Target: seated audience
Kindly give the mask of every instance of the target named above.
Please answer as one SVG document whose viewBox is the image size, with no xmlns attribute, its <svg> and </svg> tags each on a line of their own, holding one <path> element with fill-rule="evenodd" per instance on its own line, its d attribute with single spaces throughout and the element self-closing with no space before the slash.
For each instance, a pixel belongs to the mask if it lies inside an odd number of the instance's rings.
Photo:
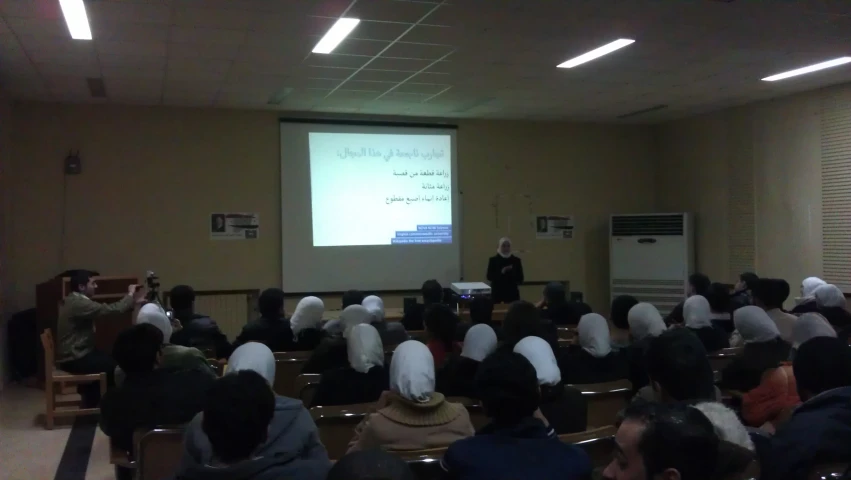
<svg viewBox="0 0 851 480">
<path fill-rule="evenodd" d="M 322 300 L 317 297 L 309 296 L 301 299 L 297 305 L 295 311 L 290 320 L 290 327 L 293 333 L 293 343 L 292 347 L 294 351 L 307 351 L 314 350 L 320 343 L 323 337 L 323 334 L 320 326 L 324 312 L 324 304 Z"/>
<path fill-rule="evenodd" d="M 571 387 L 566 387 L 562 381 L 561 374 L 551 348 L 547 342 L 538 337 L 532 336 L 523 339 L 515 345 L 514 351 L 524 356 L 535 368 L 540 389 L 540 411 L 557 434 L 564 434 L 584 431 L 587 426 L 587 402 L 579 391 Z"/>
<path fill-rule="evenodd" d="M 851 326 L 851 313 L 846 308 L 846 300 L 842 291 L 836 285 L 826 284 L 816 288 L 813 293 L 818 313 L 827 319 L 828 322 L 838 331 Z"/>
<path fill-rule="evenodd" d="M 624 357 L 612 350 L 608 323 L 600 314 L 590 313 L 581 317 L 578 326 L 578 336 L 579 348 L 560 352 L 558 363 L 563 382 L 567 384 L 588 384 L 608 382 L 618 380 L 626 377 L 626 363 Z"/>
<path fill-rule="evenodd" d="M 198 348 L 207 355 L 211 355 L 219 359 L 228 358 L 233 350 L 232 346 L 215 322 L 209 316 L 194 313 L 195 292 L 189 285 L 177 285 L 170 290 L 169 297 L 169 303 L 173 311 L 174 318 L 180 321 L 182 328 L 174 332 L 171 339 L 172 344 Z"/>
<path fill-rule="evenodd" d="M 377 448 L 369 450 L 358 451 L 347 454 L 335 462 L 328 475 L 326 480 L 418 480 L 408 463 L 399 457 L 383 450 Z"/>
<path fill-rule="evenodd" d="M 719 453 L 715 470 L 715 478 L 725 479 L 744 478 L 743 474 L 748 470 L 756 459 L 757 455 L 756 447 L 753 442 L 747 429 L 741 422 L 734 411 L 719 402 L 702 402 L 693 407 L 702 412 L 713 425 L 716 434 L 721 442 L 719 446 Z"/>
<path fill-rule="evenodd" d="M 469 305 L 469 310 L 470 322 L 460 322 L 456 331 L 456 340 L 460 342 L 464 341 L 467 332 L 473 325 L 484 324 L 490 326 L 494 331 L 498 339 L 502 340 L 503 335 L 501 327 L 494 323 L 492 319 L 494 307 L 492 300 L 488 297 L 484 296 L 478 296 L 473 298 Z"/>
<path fill-rule="evenodd" d="M 403 314 L 402 324 L 407 331 L 420 331 L 425 329 L 423 318 L 426 308 L 434 304 L 440 304 L 443 300 L 443 287 L 435 280 L 428 280 L 421 286 L 421 292 L 423 299 L 423 304 L 418 303 L 406 309 Z"/>
<path fill-rule="evenodd" d="M 687 298 L 697 295 L 704 296 L 708 293 L 711 283 L 709 277 L 701 273 L 693 273 L 688 278 L 688 283 Z M 684 301 L 676 305 L 669 315 L 665 317 L 665 322 L 667 325 L 676 324 L 681 324 L 685 321 L 684 312 Z"/>
<path fill-rule="evenodd" d="M 734 327 L 732 319 L 729 289 L 724 285 L 720 283 L 712 283 L 705 296 L 710 305 L 711 319 L 713 326 L 725 332 L 729 335 L 734 331 Z"/>
<path fill-rule="evenodd" d="M 463 405 L 446 401 L 444 395 L 435 391 L 435 376 L 434 361 L 428 348 L 422 343 L 415 340 L 409 340 L 399 345 L 393 354 L 390 370 L 390 391 L 384 393 L 376 406 L 376 412 L 369 415 L 356 427 L 354 437 L 349 446 L 349 452 L 381 447 L 387 450 L 418 450 L 448 446 L 457 440 L 473 435 L 474 431 L 468 412 Z"/>
<path fill-rule="evenodd" d="M 503 331 L 504 339 L 500 348 L 511 351 L 518 342 L 527 336 L 536 336 L 544 339 L 549 343 L 553 351 L 558 351 L 558 333 L 557 328 L 550 320 L 541 320 L 539 311 L 535 305 L 526 301 L 520 300 L 511 304 L 505 315 L 503 322 Z"/>
<path fill-rule="evenodd" d="M 208 399 L 204 412 L 195 416 L 189 424 L 184 435 L 184 453 L 181 464 L 181 471 L 190 468 L 202 469 L 209 465 L 215 465 L 222 460 L 218 446 L 221 439 L 212 437 L 207 426 L 208 421 L 220 422 L 224 410 L 215 412 L 216 419 L 208 418 L 210 402 L 223 402 L 215 408 L 227 408 L 233 413 L 234 429 L 238 423 L 253 422 L 246 410 L 262 410 L 270 418 L 264 421 L 262 438 L 249 439 L 239 435 L 236 431 L 231 432 L 235 440 L 250 443 L 251 447 L 250 453 L 253 457 L 274 458 L 289 466 L 287 475 L 301 475 L 302 470 L 310 475 L 316 467 L 324 473 L 330 466 L 326 450 L 320 441 L 316 425 L 301 401 L 277 395 L 272 391 L 276 372 L 274 356 L 270 349 L 263 344 L 250 342 L 236 349 L 229 360 L 227 374 L 217 381 L 216 387 L 210 392 L 210 396 L 223 396 L 218 400 Z M 246 391 L 245 399 L 231 390 L 242 384 Z M 248 403 L 251 398 L 254 403 Z"/>
<path fill-rule="evenodd" d="M 537 306 L 540 311 L 540 318 L 551 322 L 556 325 L 576 325 L 579 321 L 580 316 L 575 308 L 578 304 L 567 302 L 567 294 L 564 283 L 558 282 L 549 282 L 544 288 L 542 300 L 538 302 Z"/>
<path fill-rule="evenodd" d="M 540 399 L 536 371 L 524 356 L 511 352 L 498 352 L 484 360 L 474 380 L 477 390 L 481 392 L 482 405 L 491 422 L 472 437 L 457 441 L 448 448 L 441 462 L 441 466 L 446 472 L 447 478 L 488 480 L 499 478 L 549 480 L 562 479 L 575 480 L 591 478 L 592 466 L 587 454 L 578 447 L 562 442 L 551 435 L 551 431 L 535 414 Z"/>
<path fill-rule="evenodd" d="M 265 344 L 274 352 L 280 352 L 296 350 L 293 332 L 290 323 L 284 315 L 284 305 L 285 293 L 279 288 L 269 288 L 262 292 L 258 300 L 258 310 L 261 316 L 256 320 L 252 321 L 245 325 L 233 344 L 235 348 L 248 342 L 259 342 Z"/>
<path fill-rule="evenodd" d="M 472 380 L 475 376 L 480 364 L 485 358 L 496 350 L 497 344 L 497 336 L 493 329 L 488 324 L 475 324 L 467 331 L 460 355 L 451 356 L 444 367 L 437 372 L 437 390 L 448 397 L 459 397 L 478 398 L 478 394 L 475 390 Z"/>
<path fill-rule="evenodd" d="M 851 348 L 844 342 L 836 338 L 816 337 L 802 344 L 798 350 L 793 363 L 793 368 L 799 394 L 804 403 L 794 410 L 787 422 L 771 437 L 768 455 L 761 463 L 762 478 L 768 480 L 806 480 L 812 469 L 819 465 L 835 463 L 847 463 L 851 457 Z"/>
<path fill-rule="evenodd" d="M 384 348 L 378 331 L 371 324 L 360 324 L 353 327 L 346 337 L 349 366 L 342 368 L 324 371 L 310 406 L 322 406 L 347 405 L 374 402 L 378 400 L 382 393 L 389 388 L 389 376 L 388 371 L 384 366 Z"/>
<path fill-rule="evenodd" d="M 159 425 L 174 425 L 188 422 L 202 407 L 202 399 L 215 380 L 210 374 L 208 366 L 205 371 L 201 369 L 185 370 L 158 368 L 162 360 L 163 333 L 156 327 L 147 323 L 131 326 L 119 334 L 113 346 L 114 359 L 126 376 L 122 385 L 107 391 L 101 402 L 100 427 L 115 447 L 132 453 L 134 430 L 144 428 L 153 428 Z"/>
<path fill-rule="evenodd" d="M 809 312 L 815 312 L 817 309 L 814 293 L 815 289 L 827 283 L 817 277 L 807 277 L 802 282 L 800 289 L 801 296 L 796 299 L 796 306 L 789 312 L 798 315 Z"/>
<path fill-rule="evenodd" d="M 455 340 L 456 329 L 459 322 L 458 318 L 454 311 L 448 306 L 441 304 L 432 304 L 426 310 L 424 316 L 426 331 L 428 339 L 427 345 L 434 359 L 436 369 L 442 368 L 445 362 L 451 355 L 460 351 L 460 346 Z"/>
<path fill-rule="evenodd" d="M 642 302 L 635 305 L 628 311 L 628 321 L 630 329 L 630 335 L 632 342 L 625 352 L 627 364 L 627 377 L 632 385 L 632 394 L 636 394 L 639 390 L 649 384 L 645 362 L 645 355 L 646 349 L 651 339 L 663 333 L 667 328 L 658 310 L 651 304 Z"/>
<path fill-rule="evenodd" d="M 302 373 L 323 373 L 329 370 L 347 367 L 349 365 L 346 340 L 347 332 L 356 325 L 370 323 L 372 318 L 366 308 L 359 304 L 354 304 L 345 308 L 340 315 L 339 323 L 342 336 L 324 339 L 313 352 L 302 369 Z"/>
<path fill-rule="evenodd" d="M 719 453 L 719 439 L 711 422 L 700 410 L 679 404 L 675 405 L 643 403 L 629 405 L 624 412 L 624 418 L 618 428 L 615 438 L 615 456 L 602 474 L 604 480 L 639 480 L 656 479 L 679 480 L 714 480 Z"/>
<path fill-rule="evenodd" d="M 281 397 L 276 398 L 265 379 L 255 371 L 249 369 L 230 373 L 217 381 L 206 395 L 199 395 L 204 401 L 203 413 L 197 418 L 192 432 L 186 432 L 187 450 L 191 442 L 203 439 L 203 460 L 183 464 L 176 475 L 176 480 L 275 480 L 285 478 L 296 478 L 306 480 L 324 480 L 331 466 L 324 449 L 318 441 L 315 426 L 307 413 L 296 400 L 285 399 L 297 404 L 311 425 L 312 429 L 299 430 L 298 426 L 292 426 L 293 415 L 287 416 L 287 425 L 282 425 L 284 419 L 278 415 Z M 282 427 L 287 430 L 286 448 L 280 448 Z M 314 448 L 306 449 L 305 440 L 313 443 Z M 249 343 L 239 348 L 258 344 Z"/>
<path fill-rule="evenodd" d="M 612 346 L 613 350 L 620 350 L 630 346 L 628 315 L 630 309 L 639 303 L 634 297 L 627 295 L 622 295 L 617 297 L 612 301 L 610 318 L 613 328 L 611 332 Z"/>
<path fill-rule="evenodd" d="M 196 348 L 173 345 L 169 343 L 173 330 L 172 322 L 167 316 L 164 310 L 158 304 L 148 303 L 141 308 L 137 315 L 136 324 L 150 324 L 160 330 L 163 336 L 163 343 L 161 349 L 161 360 L 158 366 L 163 369 L 186 370 L 198 370 L 206 373 L 214 379 L 216 378 L 216 373 L 210 366 L 204 354 Z M 115 372 L 116 385 L 122 385 L 125 375 L 120 367 L 116 367 Z"/>
<path fill-rule="evenodd" d="M 714 375 L 705 349 L 699 339 L 688 329 L 677 328 L 669 330 L 658 336 L 651 339 L 646 350 L 646 364 L 650 385 L 639 392 L 639 398 L 646 400 L 664 403 L 720 400 L 720 392 L 714 387 Z"/>
<path fill-rule="evenodd" d="M 758 281 L 753 290 L 753 301 L 754 305 L 764 309 L 768 315 L 774 322 L 777 327 L 781 337 L 785 342 L 792 342 L 792 332 L 797 316 L 782 311 L 782 307 L 789 293 L 789 288 L 788 283 L 780 279 L 769 279 L 763 278 Z"/>
<path fill-rule="evenodd" d="M 386 345 L 397 345 L 409 339 L 410 338 L 403 325 L 399 322 L 387 322 L 385 316 L 385 311 L 382 299 L 378 296 L 370 295 L 365 298 L 362 304 L 372 316 L 371 324 L 377 330 L 381 337 L 382 343 Z"/>
<path fill-rule="evenodd" d="M 685 301 L 683 310 L 685 327 L 696 335 L 704 346 L 707 352 L 711 353 L 729 347 L 729 342 L 727 333 L 713 326 L 711 318 L 711 310 L 710 305 L 706 298 L 700 295 L 695 295 L 690 297 Z"/>
<path fill-rule="evenodd" d="M 362 305 L 365 298 L 365 294 L 361 291 L 352 289 L 345 292 L 342 296 L 342 300 L 341 309 L 344 310 L 348 307 L 352 305 Z"/>
<path fill-rule="evenodd" d="M 739 280 L 735 285 L 730 298 L 732 312 L 744 306 L 752 305 L 752 292 L 760 278 L 755 273 L 749 272 L 745 272 L 739 275 Z"/>
<path fill-rule="evenodd" d="M 734 312 L 734 322 L 737 334 L 741 336 L 744 347 L 742 354 L 733 359 L 731 363 L 722 370 L 721 379 L 719 386 L 724 389 L 737 391 L 742 393 L 747 392 L 759 385 L 763 375 L 767 370 L 775 368 L 789 356 L 790 345 L 781 339 L 779 332 L 775 324 L 763 309 L 755 306 L 744 306 Z"/>
<path fill-rule="evenodd" d="M 786 421 L 793 408 L 801 402 L 798 392 L 791 361 L 782 363 L 777 368 L 767 371 L 763 376 L 759 386 L 746 393 L 742 399 L 742 416 L 746 423 L 753 427 L 760 427 L 764 430 L 773 433 L 780 424 Z M 821 336 L 830 337 L 836 337 L 836 333 L 832 326 L 820 315 L 816 313 L 805 313 L 798 318 L 793 326 L 792 337 L 792 350 L 790 357 L 794 358 L 797 349 L 800 345 L 813 338 Z"/>
</svg>

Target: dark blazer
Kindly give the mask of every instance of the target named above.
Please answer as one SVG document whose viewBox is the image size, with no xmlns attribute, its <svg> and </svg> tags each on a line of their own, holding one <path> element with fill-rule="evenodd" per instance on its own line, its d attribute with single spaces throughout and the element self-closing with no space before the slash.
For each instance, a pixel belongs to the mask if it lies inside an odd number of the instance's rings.
<svg viewBox="0 0 851 480">
<path fill-rule="evenodd" d="M 123 450 L 132 452 L 134 430 L 141 428 L 151 428 L 161 425 L 175 425 L 188 422 L 202 409 L 206 391 L 214 384 L 216 378 L 207 371 L 199 370 L 156 369 L 149 373 L 129 375 L 120 386 L 108 390 L 101 401 L 100 428 L 110 439 L 113 445 Z"/>
<path fill-rule="evenodd" d="M 818 312 L 818 307 L 816 302 L 813 298 L 809 300 L 795 306 L 790 312 L 791 313 L 796 315 L 800 315 L 804 313 Z"/>
<path fill-rule="evenodd" d="M 330 370 L 344 368 L 349 366 L 346 340 L 342 338 L 327 338 L 318 345 L 309 358 L 302 369 L 302 373 L 324 373 Z"/>
<path fill-rule="evenodd" d="M 294 351 L 296 343 L 288 318 L 271 318 L 261 317 L 244 326 L 240 334 L 236 339 L 233 344 L 234 349 L 245 343 L 252 342 L 256 342 L 263 343 L 274 352 Z"/>
<path fill-rule="evenodd" d="M 389 370 L 382 366 L 374 366 L 366 373 L 358 372 L 351 367 L 329 370 L 323 373 L 310 407 L 319 406 L 349 405 L 374 402 L 378 400 L 382 392 L 389 389 Z"/>
<path fill-rule="evenodd" d="M 203 352 L 210 351 L 214 352 L 216 358 L 228 358 L 233 351 L 233 347 L 221 331 L 216 323 L 208 316 L 192 313 L 183 313 L 175 312 L 175 316 L 181 323 L 182 329 L 173 333 L 170 340 L 171 344 L 197 348 Z"/>
<path fill-rule="evenodd" d="M 524 278 L 521 259 L 512 255 L 508 258 L 504 258 L 498 254 L 489 259 L 486 278 L 491 283 L 491 297 L 494 303 L 510 303 L 520 299 L 519 290 L 518 285 L 523 284 Z M 509 271 L 503 274 L 502 269 L 508 266 L 513 268 Z"/>
<path fill-rule="evenodd" d="M 539 407 L 542 413 L 558 435 L 585 431 L 587 427 L 587 401 L 579 390 L 571 387 L 565 387 L 564 383 L 560 382 L 553 386 L 541 385 L 541 402 Z"/>
<path fill-rule="evenodd" d="M 705 327 L 698 329 L 689 329 L 698 337 L 708 353 L 713 353 L 725 348 L 730 348 L 728 335 L 724 331 L 714 327 Z"/>
<path fill-rule="evenodd" d="M 436 390 L 448 397 L 466 397 L 475 399 L 479 397 L 473 385 L 473 380 L 480 364 L 478 361 L 458 355 L 452 355 L 446 362 L 444 366 L 436 372 Z"/>
<path fill-rule="evenodd" d="M 560 305 L 552 306 L 545 308 L 539 309 L 541 319 L 550 321 L 554 324 L 559 326 L 564 325 L 574 326 L 578 325 L 581 316 L 591 312 L 590 306 L 584 303 L 572 302 L 567 302 Z"/>
<path fill-rule="evenodd" d="M 610 352 L 607 356 L 600 358 L 594 357 L 582 348 L 573 348 L 562 352 L 558 359 L 558 364 L 561 372 L 562 380 L 565 384 L 573 384 L 577 385 L 609 382 L 627 378 L 627 365 L 626 356 L 621 352 Z"/>
<path fill-rule="evenodd" d="M 721 373 L 721 381 L 717 384 L 721 389 L 747 392 L 756 387 L 761 383 L 763 373 L 768 369 L 775 368 L 782 362 L 788 360 L 791 347 L 788 343 L 778 337 L 773 341 L 745 344 L 741 355 L 737 356 Z"/>
</svg>

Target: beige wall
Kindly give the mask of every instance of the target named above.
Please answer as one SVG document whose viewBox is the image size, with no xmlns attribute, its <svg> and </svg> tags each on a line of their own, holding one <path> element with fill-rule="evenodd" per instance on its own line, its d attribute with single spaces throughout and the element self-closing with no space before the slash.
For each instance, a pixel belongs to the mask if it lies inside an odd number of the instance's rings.
<svg viewBox="0 0 851 480">
<path fill-rule="evenodd" d="M 7 195 L 0 195 L 0 389 L 2 389 L 6 378 L 6 368 L 5 364 L 7 356 L 6 327 L 8 320 L 8 315 L 11 311 L 9 301 L 11 288 L 10 275 L 10 267 L 7 261 L 10 255 L 10 245 L 8 240 L 9 228 L 11 221 L 11 204 Z M 0 193 L 9 190 L 10 181 L 8 169 L 10 157 L 11 135 L 11 102 L 2 89 L 0 89 Z"/>
<path fill-rule="evenodd" d="M 8 259 L 12 308 L 19 309 L 34 305 L 34 285 L 67 268 L 82 267 L 99 269 L 104 274 L 142 274 L 147 269 L 155 269 L 166 286 L 185 281 L 201 289 L 262 288 L 280 283 L 280 190 L 279 131 L 276 113 L 227 110 L 92 106 L 18 102 L 14 107 L 13 153 L 8 174 L 16 181 L 2 194 L 11 201 L 12 227 L 8 237 L 14 254 Z M 501 235 L 509 234 L 522 254 L 528 280 L 570 279 L 573 290 L 582 290 L 595 308 L 606 310 L 608 271 L 608 214 L 654 211 L 654 145 L 650 128 L 519 122 L 462 121 L 459 125 L 457 148 L 462 199 L 462 235 L 464 268 L 467 279 L 483 278 L 486 262 Z M 260 212 L 262 233 L 255 242 L 209 242 L 207 234 L 209 212 L 218 210 Z M 535 242 L 530 213 L 575 214 L 578 237 L 571 241 Z M 83 174 L 64 178 L 61 165 L 69 149 L 81 150 Z M 541 287 L 526 287 L 522 293 L 529 299 L 537 298 Z M 388 298 L 389 306 L 402 305 L 399 296 Z"/>
</svg>

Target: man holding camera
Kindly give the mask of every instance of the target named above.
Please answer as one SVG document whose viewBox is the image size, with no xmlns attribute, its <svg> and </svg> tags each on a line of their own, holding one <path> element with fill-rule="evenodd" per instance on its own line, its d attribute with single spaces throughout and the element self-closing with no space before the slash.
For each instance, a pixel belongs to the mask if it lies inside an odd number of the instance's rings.
<svg viewBox="0 0 851 480">
<path fill-rule="evenodd" d="M 60 309 L 57 323 L 58 343 L 56 362 L 61 369 L 73 374 L 81 374 L 106 373 L 109 387 L 114 384 L 115 363 L 109 354 L 95 349 L 94 318 L 113 313 L 129 312 L 138 304 L 145 303 L 145 290 L 137 285 L 130 285 L 126 296 L 113 304 L 102 304 L 92 300 L 97 284 L 89 273 L 78 273 L 70 279 L 71 292 L 65 299 Z M 89 384 L 78 387 L 86 409 L 96 407 L 100 399 L 99 384 Z"/>
</svg>

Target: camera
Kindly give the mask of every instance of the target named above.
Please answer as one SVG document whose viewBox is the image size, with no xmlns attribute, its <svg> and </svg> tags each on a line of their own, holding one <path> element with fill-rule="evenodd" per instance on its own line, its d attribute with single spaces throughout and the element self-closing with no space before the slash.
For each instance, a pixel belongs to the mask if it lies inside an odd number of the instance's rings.
<svg viewBox="0 0 851 480">
<path fill-rule="evenodd" d="M 159 294 L 159 289 L 160 285 L 159 278 L 154 271 L 147 271 L 146 277 L 147 297 L 147 301 L 156 303 L 161 305 Z"/>
</svg>

